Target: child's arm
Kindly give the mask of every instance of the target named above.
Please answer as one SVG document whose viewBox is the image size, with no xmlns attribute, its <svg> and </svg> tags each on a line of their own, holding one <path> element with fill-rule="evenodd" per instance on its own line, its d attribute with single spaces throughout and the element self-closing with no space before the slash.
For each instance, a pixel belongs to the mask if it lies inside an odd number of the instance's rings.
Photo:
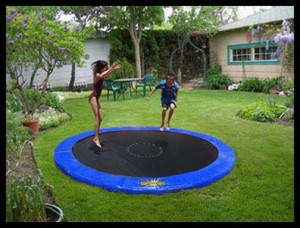
<svg viewBox="0 0 300 228">
<path fill-rule="evenodd" d="M 121 67 L 121 65 L 116 63 L 113 63 L 110 68 L 100 74 L 101 73 L 96 73 L 96 78 L 95 76 L 94 83 L 95 83 L 100 80 L 108 76 L 118 69 L 122 68 Z"/>
<path fill-rule="evenodd" d="M 154 87 L 147 97 L 147 100 L 151 100 L 150 99 L 152 95 L 157 89 L 155 88 Z"/>
</svg>

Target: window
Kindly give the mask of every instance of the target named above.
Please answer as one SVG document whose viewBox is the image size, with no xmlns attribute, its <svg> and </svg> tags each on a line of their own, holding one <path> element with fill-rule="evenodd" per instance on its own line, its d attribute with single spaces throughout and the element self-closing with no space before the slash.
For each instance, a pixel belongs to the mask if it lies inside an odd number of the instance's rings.
<svg viewBox="0 0 300 228">
<path fill-rule="evenodd" d="M 233 49 L 232 52 L 232 57 L 233 61 L 251 61 L 251 49 L 249 48 L 245 48 L 241 49 Z"/>
<path fill-rule="evenodd" d="M 271 46 L 267 49 L 269 50 L 266 50 L 266 47 L 260 47 L 254 48 L 254 59 L 257 61 L 270 60 L 274 60 L 273 55 L 272 57 L 272 53 L 274 53 L 276 51 L 277 47 L 275 46 Z"/>
<path fill-rule="evenodd" d="M 228 65 L 243 65 L 241 64 L 250 65 L 275 65 L 279 64 L 279 59 L 274 59 L 273 54 L 276 50 L 277 49 L 277 45 L 273 42 L 269 42 L 269 46 L 267 50 L 266 45 L 267 44 L 260 42 L 256 42 L 258 43 L 243 44 L 239 45 L 229 45 L 227 49 L 228 51 L 227 55 L 228 59 Z"/>
</svg>

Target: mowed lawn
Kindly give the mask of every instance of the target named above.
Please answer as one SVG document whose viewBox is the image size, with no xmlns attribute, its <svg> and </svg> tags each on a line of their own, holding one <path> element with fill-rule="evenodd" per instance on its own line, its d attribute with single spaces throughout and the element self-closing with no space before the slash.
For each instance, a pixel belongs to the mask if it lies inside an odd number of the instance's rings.
<svg viewBox="0 0 300 228">
<path fill-rule="evenodd" d="M 53 190 L 56 202 L 62 209 L 67 222 L 294 222 L 294 128 L 270 123 L 266 123 L 244 120 L 236 116 L 237 112 L 250 103 L 262 101 L 266 102 L 271 95 L 259 93 L 240 92 L 220 90 L 180 90 L 178 98 L 178 104 L 171 123 L 171 127 L 210 135 L 224 142 L 234 150 L 236 157 L 235 165 L 230 174 L 210 185 L 199 189 L 185 190 L 179 192 L 160 195 L 134 195 L 122 193 L 109 192 L 103 189 L 75 181 L 58 170 L 54 163 L 54 151 L 57 145 L 69 137 L 94 129 L 94 116 L 87 98 L 70 100 L 65 101 L 66 111 L 72 114 L 72 120 L 57 128 L 40 133 L 39 137 L 34 141 L 34 153 L 37 164 L 41 170 L 46 183 L 53 186 Z M 131 126 L 160 126 L 161 120 L 160 90 L 156 92 L 149 101 L 142 97 L 134 95 L 130 100 L 127 95 L 124 102 L 121 97 L 116 101 L 111 98 L 107 102 L 105 90 L 103 92 L 101 99 L 103 118 L 101 128 Z M 276 103 L 284 105 L 284 97 L 276 96 Z"/>
</svg>

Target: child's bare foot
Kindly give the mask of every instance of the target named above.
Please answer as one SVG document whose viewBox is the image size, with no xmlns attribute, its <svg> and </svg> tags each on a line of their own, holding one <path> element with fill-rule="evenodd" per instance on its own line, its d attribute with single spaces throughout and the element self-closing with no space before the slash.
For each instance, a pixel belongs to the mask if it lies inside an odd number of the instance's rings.
<svg viewBox="0 0 300 228">
<path fill-rule="evenodd" d="M 96 146 L 100 147 L 98 148 L 102 148 L 102 147 L 100 143 L 98 138 L 92 140 L 95 142 Z"/>
<path fill-rule="evenodd" d="M 167 125 L 166 129 L 169 130 L 170 130 L 170 124 L 168 122 Z"/>
<path fill-rule="evenodd" d="M 163 123 L 160 127 L 160 131 L 163 131 L 164 129 L 164 125 Z"/>
</svg>

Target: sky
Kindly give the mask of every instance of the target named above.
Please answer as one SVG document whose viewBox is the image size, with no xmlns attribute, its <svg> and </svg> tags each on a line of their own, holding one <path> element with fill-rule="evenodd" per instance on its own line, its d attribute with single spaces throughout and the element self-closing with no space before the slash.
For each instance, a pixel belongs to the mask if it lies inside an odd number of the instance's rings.
<svg viewBox="0 0 300 228">
<path fill-rule="evenodd" d="M 260 8 L 263 9 L 270 9 L 273 7 L 271 6 L 240 6 L 238 14 L 239 15 L 239 19 L 242 19 L 251 15 L 255 13 L 255 10 L 257 13 Z"/>
<path fill-rule="evenodd" d="M 273 7 L 271 6 L 240 6 L 239 9 L 238 13 L 239 19 L 242 19 L 251 15 L 255 13 L 255 10 L 257 13 L 260 8 L 265 9 L 269 9 Z M 72 20 L 73 16 L 68 15 L 64 15 L 59 19 L 63 21 L 68 21 Z M 168 15 L 169 17 L 171 13 L 171 9 L 169 8 L 168 8 L 166 9 L 165 10 L 165 18 L 167 19 Z"/>
<path fill-rule="evenodd" d="M 242 19 L 251 15 L 254 14 L 254 13 L 259 11 L 259 9 L 270 9 L 273 7 L 271 6 L 239 6 L 238 15 L 240 20 L 241 19 Z M 172 13 L 171 8 L 167 8 L 165 11 L 165 17 L 167 18 Z"/>
</svg>

